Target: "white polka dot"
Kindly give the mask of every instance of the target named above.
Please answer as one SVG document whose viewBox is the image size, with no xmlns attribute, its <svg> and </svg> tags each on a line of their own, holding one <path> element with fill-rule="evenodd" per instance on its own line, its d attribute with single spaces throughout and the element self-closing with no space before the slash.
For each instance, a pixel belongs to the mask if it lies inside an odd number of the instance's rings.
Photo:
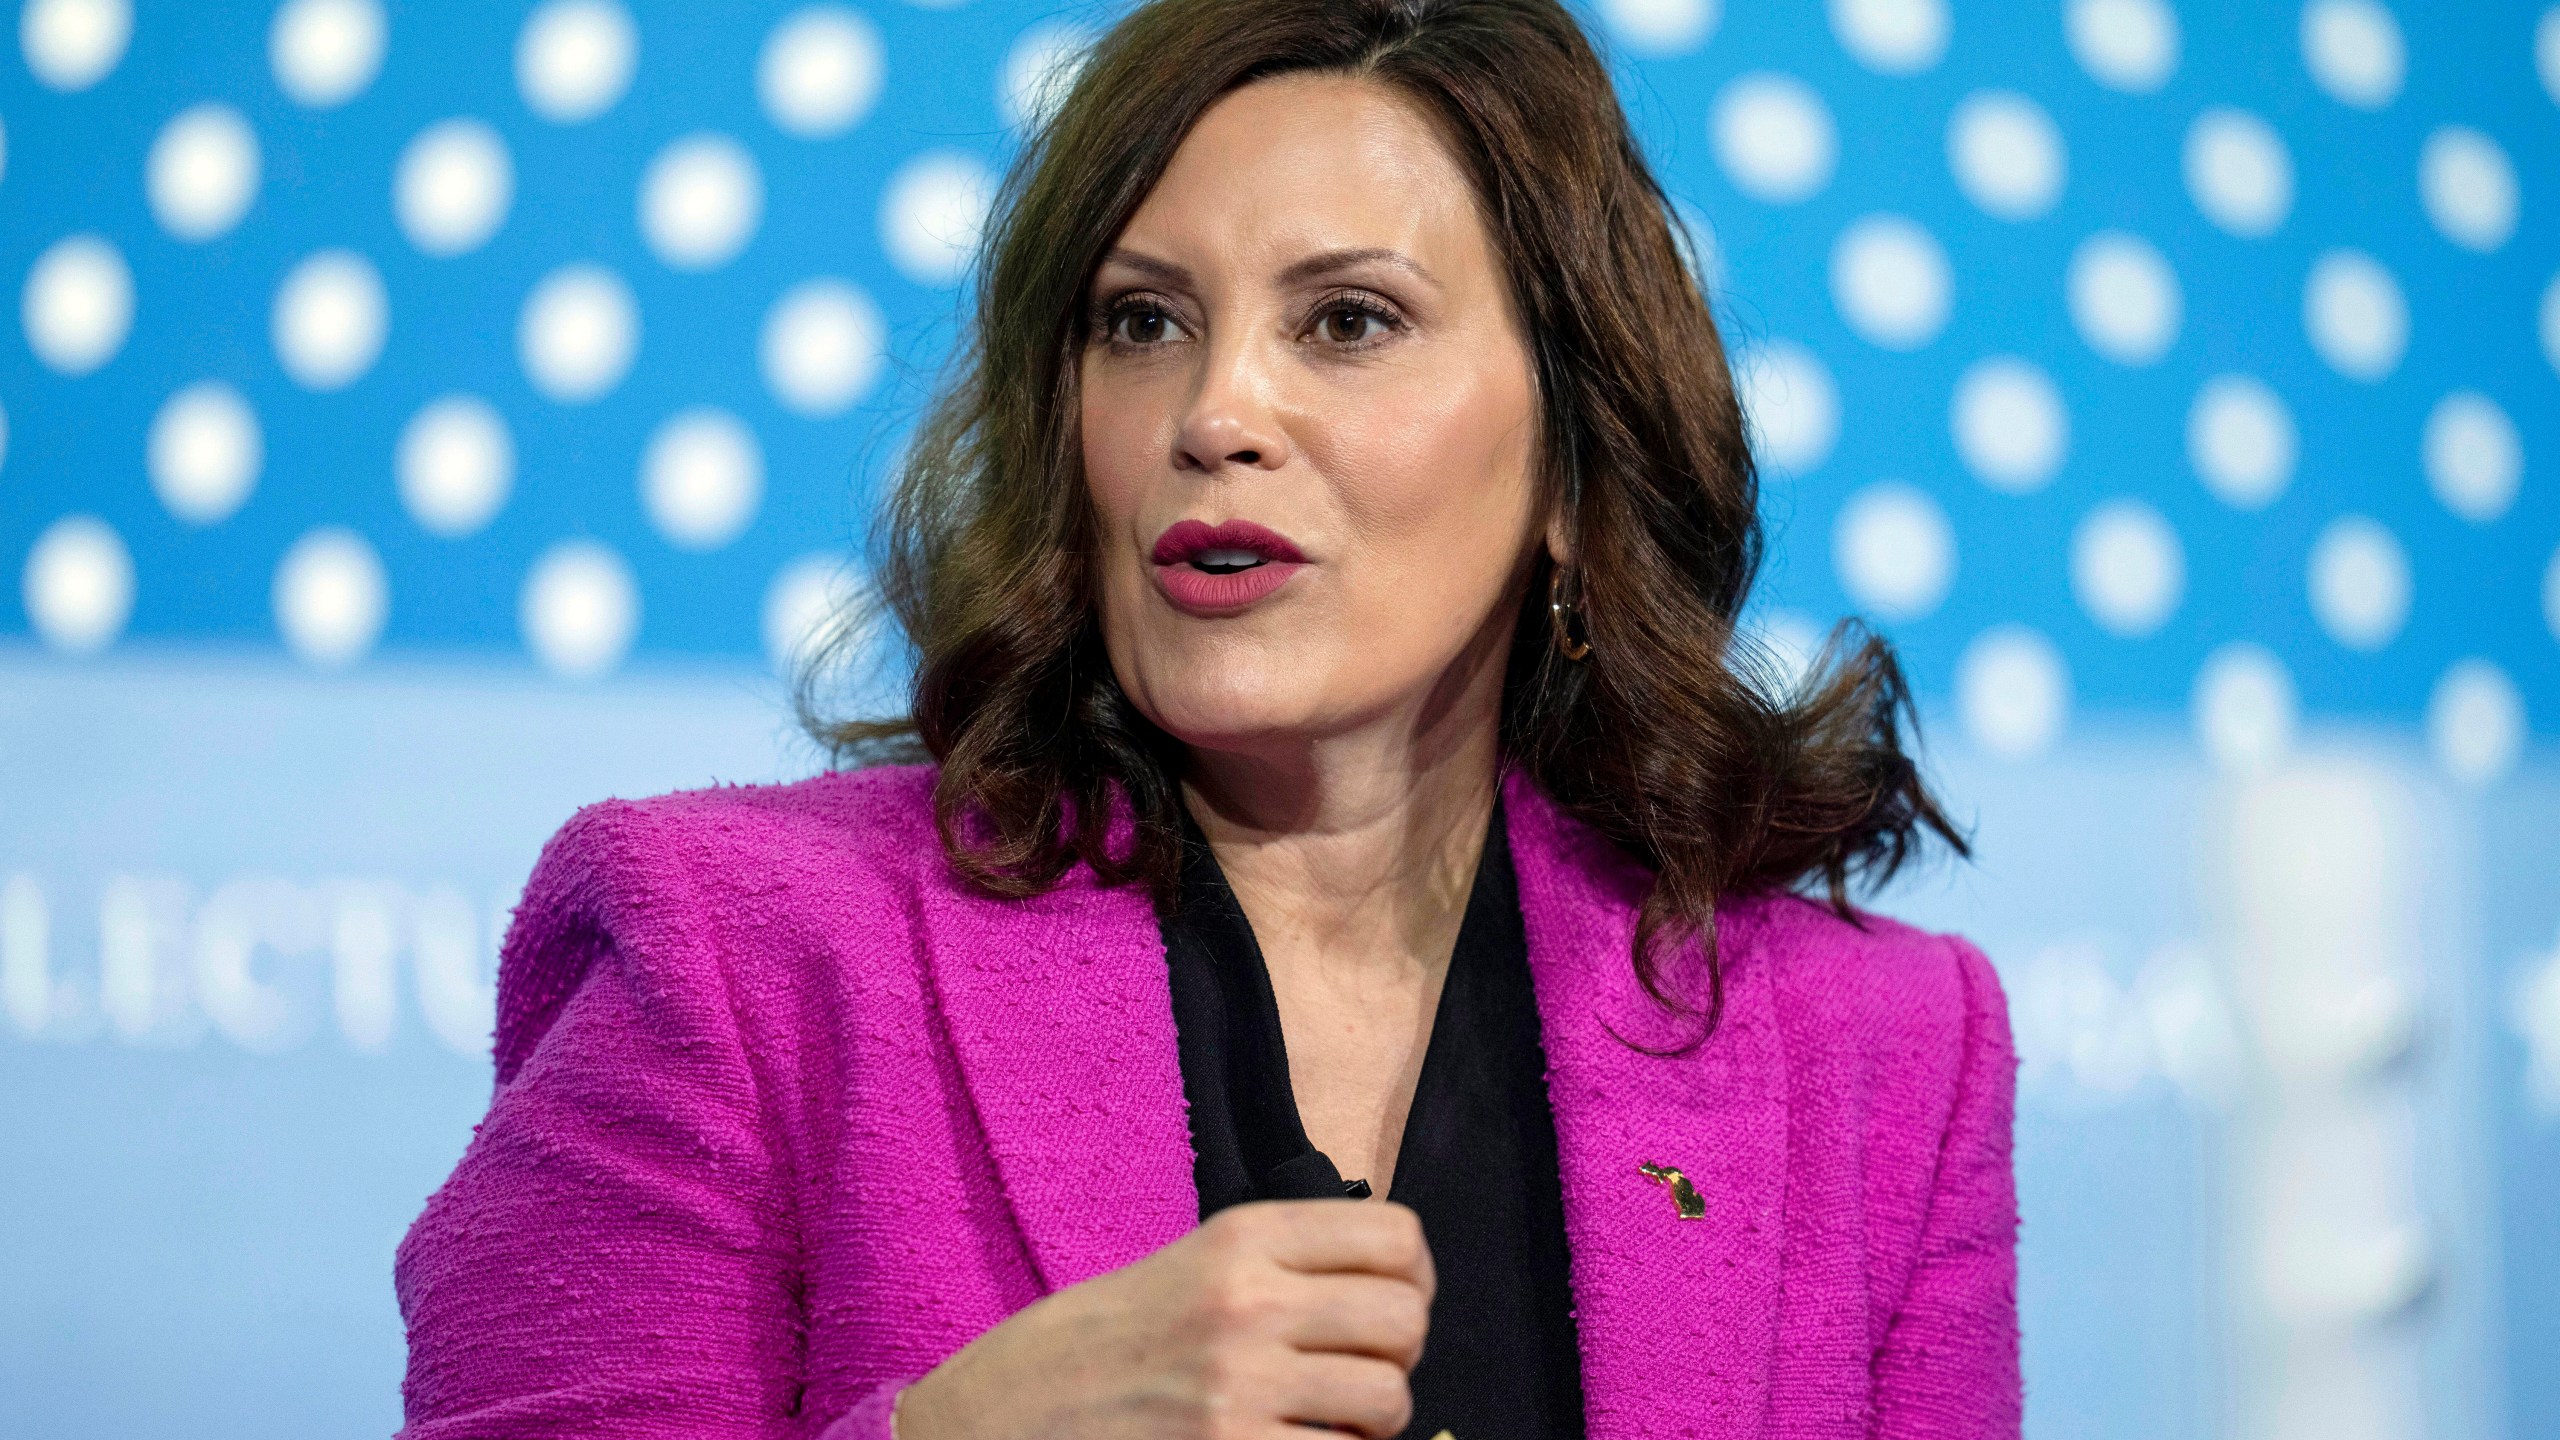
<svg viewBox="0 0 2560 1440">
<path fill-rule="evenodd" d="M 1831 251 L 1830 278 L 1835 306 L 1848 324 L 1869 342 L 1891 350 L 1915 350 L 1935 339 L 1947 321 L 1953 305 L 1953 275 L 1945 253 L 1934 237 L 1913 221 L 1895 215 L 1870 215 L 1854 222 L 1842 232 Z"/>
<path fill-rule="evenodd" d="M 457 538 L 478 531 L 492 519 L 511 493 L 516 459 L 512 436 L 502 416 L 486 401 L 470 394 L 450 394 L 424 405 L 403 427 L 396 446 L 394 471 L 403 506 L 420 527 L 443 538 Z"/>
<path fill-rule="evenodd" d="M 332 108 L 348 102 L 364 91 L 378 75 L 386 50 L 387 24 L 378 0 L 287 0 L 276 12 L 269 33 L 269 63 L 281 88 L 298 103 L 311 108 Z"/>
<path fill-rule="evenodd" d="M 1992 488 L 2014 494 L 2030 493 L 2050 481 L 2065 459 L 2070 443 L 2070 422 L 2061 393 L 2043 370 L 2017 357 L 1995 356 L 1973 364 L 1958 380 L 1951 409 L 1952 432 L 1960 457 L 1977 477 Z"/>
<path fill-rule="evenodd" d="M 550 672 L 569 680 L 592 680 L 609 673 L 621 663 L 637 633 L 641 617 L 638 585 L 627 563 L 611 549 L 589 539 L 558 542 L 543 554 L 528 576 L 519 600 L 519 624 L 527 646 Z"/>
<path fill-rule="evenodd" d="M 2156 632 L 2174 612 L 2182 597 L 2185 576 L 2183 550 L 2176 532 L 2155 508 L 2137 500 L 2114 500 L 2095 508 L 2074 531 L 2070 571 L 2074 594 L 2084 610 L 2103 629 L 2119 637 L 2137 638 Z"/>
<path fill-rule="evenodd" d="M 760 49 L 757 68 L 757 92 L 765 115 L 779 130 L 804 139 L 824 139 L 846 133 L 870 113 L 881 92 L 885 68 L 882 39 L 876 27 L 860 13 L 844 5 L 822 4 L 798 9 L 773 28 Z"/>
<path fill-rule="evenodd" d="M 1833 527 L 1833 561 L 1844 591 L 1860 606 L 1889 621 L 1917 620 L 1936 610 L 1952 586 L 1956 565 L 1955 535 L 1941 507 L 1924 492 L 1901 482 L 1883 481 L 1856 493 L 1843 507 Z"/>
<path fill-rule="evenodd" d="M 903 274 L 920 284 L 941 285 L 959 281 L 973 260 L 996 183 L 981 161 L 965 154 L 945 151 L 921 154 L 902 165 L 884 188 L 879 218 L 884 252 Z"/>
<path fill-rule="evenodd" d="M 1828 0 L 1830 28 L 1845 50 L 1862 65 L 1874 72 L 1891 75 L 1913 75 L 1935 66 L 1946 53 L 1952 20 L 1945 0 Z"/>
<path fill-rule="evenodd" d="M 2545 622 L 2555 641 L 2560 641 L 2560 549 L 2555 549 L 2552 559 L 2546 566 L 2543 583 L 2542 596 Z"/>
<path fill-rule="evenodd" d="M 2310 602 L 2316 619 L 2335 641 L 2352 649 L 2371 651 L 2387 645 L 2403 628 L 2411 601 L 2411 577 L 2405 552 L 2391 532 L 2367 517 L 2349 514 L 2332 522 L 2320 533 L 2310 553 L 2308 572 Z"/>
<path fill-rule="evenodd" d="M 258 141 L 245 120 L 231 106 L 209 102 L 190 107 L 173 118 L 157 135 L 146 160 L 146 194 L 156 220 L 167 233 L 180 240 L 205 241 L 226 233 L 238 223 L 255 198 L 260 183 L 261 163 Z"/>
<path fill-rule="evenodd" d="M 514 50 L 517 86 L 527 106 L 542 118 L 565 125 L 583 122 L 610 110 L 627 93 L 637 66 L 639 36 L 630 15 L 617 0 L 547 0 L 527 17 Z"/>
<path fill-rule="evenodd" d="M 2371 0 L 2314 0 L 2304 8 L 2301 24 L 2301 43 L 2305 64 L 2315 81 L 2334 99 L 2357 108 L 2378 109 L 2389 104 L 2399 93 L 2405 77 L 2406 57 L 2401 30 L 2389 10 Z"/>
<path fill-rule="evenodd" d="M 135 573 L 130 553 L 116 532 L 94 516 L 73 514 L 48 525 L 30 550 L 22 581 L 22 600 L 31 625 L 47 645 L 76 656 L 94 653 L 115 642 L 130 617 L 135 593 Z"/>
<path fill-rule="evenodd" d="M 2183 299 L 2179 280 L 2162 254 L 2146 240 L 2123 232 L 2109 231 L 2092 236 L 2075 250 L 2066 277 L 2068 307 L 2078 333 L 2095 352 L 2122 365 L 2139 366 L 2156 363 L 2173 347 L 2183 323 Z"/>
<path fill-rule="evenodd" d="M 800 556 L 778 572 L 767 587 L 761 609 L 761 631 L 767 662 L 776 673 L 792 678 L 817 658 L 843 627 L 857 620 L 856 606 L 867 603 L 871 590 L 844 558 L 826 553 Z"/>
<path fill-rule="evenodd" d="M 2543 293 L 2539 315 L 2539 333 L 2546 361 L 2556 374 L 2560 374 L 2560 273 L 2556 273 Z"/>
<path fill-rule="evenodd" d="M 2065 18 L 2066 41 L 2075 59 L 2088 74 L 2102 85 L 2127 93 L 2146 94 L 2161 89 L 2178 68 L 2182 36 L 2176 15 L 2163 0 L 2072 0 Z"/>
<path fill-rule="evenodd" d="M 275 574 L 272 599 L 276 623 L 290 650 L 303 661 L 319 668 L 339 668 L 355 662 L 371 651 L 385 624 L 389 602 L 387 573 L 375 549 L 359 534 L 343 527 L 325 526 L 306 533 L 286 552 Z"/>
<path fill-rule="evenodd" d="M 1985 631 L 1969 644 L 1958 660 L 1956 679 L 1959 714 L 1969 739 L 1984 753 L 2004 761 L 2028 761 L 2047 754 L 2068 722 L 2072 699 L 2068 668 L 2060 651 L 2043 634 L 2022 625 L 2004 624 Z"/>
<path fill-rule="evenodd" d="M 1694 53 L 1711 38 L 1722 18 L 1722 0 L 1598 0 L 1598 8 L 1613 37 L 1634 54 L 1656 59 Z"/>
<path fill-rule="evenodd" d="M 701 133 L 677 139 L 659 152 L 643 176 L 639 201 L 639 225 L 654 254 L 671 268 L 693 271 L 713 269 L 733 259 L 751 239 L 762 218 L 765 185 L 751 155 L 734 140 L 719 134 Z"/>
<path fill-rule="evenodd" d="M 1675 198 L 1672 202 L 1672 211 L 1678 223 L 1672 227 L 1675 245 L 1679 248 L 1684 264 L 1703 295 L 1720 296 L 1726 288 L 1722 247 L 1715 228 L 1703 212 L 1686 200 Z"/>
<path fill-rule="evenodd" d="M 2421 149 L 2419 187 L 2425 210 L 2438 231 L 2456 244 L 2485 253 L 2502 247 L 2516 230 L 2519 206 L 2519 186 L 2515 168 L 2503 148 L 2487 134 L 2465 126 L 2442 126 L 2431 133 Z"/>
<path fill-rule="evenodd" d="M 575 263 L 553 270 L 530 291 L 519 317 L 516 337 L 520 362 L 537 391 L 560 403 L 579 404 L 596 400 L 616 388 L 630 371 L 639 341 L 640 319 L 632 292 L 614 272 L 590 263 Z"/>
<path fill-rule="evenodd" d="M 1829 458 L 1839 433 L 1841 399 L 1830 371 L 1812 351 L 1790 340 L 1770 340 L 1746 350 L 1735 372 L 1739 400 L 1746 415 L 1755 457 L 1762 467 L 1798 477 L 1816 470 Z"/>
<path fill-rule="evenodd" d="M 1830 183 L 1837 163 L 1838 138 L 1832 115 L 1817 92 L 1794 76 L 1758 71 L 1727 83 L 1715 101 L 1711 119 L 1711 140 L 1718 163 L 1738 191 L 1772 205 L 1800 202 L 1820 192 Z"/>
<path fill-rule="evenodd" d="M 2424 427 L 2422 443 L 2423 466 L 2436 497 L 2454 514 L 2477 523 L 2490 523 L 2504 514 L 2515 499 L 2521 480 L 2523 461 L 2521 435 L 2505 411 L 2486 395 L 2468 390 L 2448 394 L 2431 410 Z"/>
<path fill-rule="evenodd" d="M 2277 132 L 2260 117 L 2234 108 L 2217 106 L 2203 111 L 2188 129 L 2183 155 L 2185 184 L 2195 205 L 2208 220 L 2234 236 L 2255 239 L 2273 234 L 2288 218 L 2294 198 L 2294 169 L 2289 151 Z"/>
<path fill-rule="evenodd" d="M 2028 220 L 2047 214 L 2057 203 L 2067 177 L 2067 156 L 2061 132 L 2044 109 L 2022 94 L 2006 91 L 1979 91 L 1965 99 L 1950 118 L 1947 153 L 1953 174 L 1969 200 L 1989 215 L 2006 220 Z"/>
<path fill-rule="evenodd" d="M 489 125 L 474 118 L 450 118 L 423 129 L 403 149 L 395 171 L 394 200 L 396 218 L 409 242 L 423 254 L 451 258 L 480 248 L 497 232 L 511 209 L 515 179 L 511 155 L 502 137 Z"/>
<path fill-rule="evenodd" d="M 229 384 L 209 380 L 197 382 L 174 393 L 159 409 L 147 434 L 146 466 L 154 490 L 164 507 L 176 518 L 198 526 L 216 523 L 237 512 L 254 488 L 264 463 L 263 436 L 257 417 L 243 396 Z"/>
<path fill-rule="evenodd" d="M 2449 667 L 2434 687 L 2426 710 L 2425 725 L 2430 747 L 2442 768 L 2458 783 L 2475 789 L 2505 779 L 2521 755 L 2526 728 L 2525 704 L 2519 689 L 2503 670 L 2485 659 L 2467 658 Z"/>
<path fill-rule="evenodd" d="M 2535 46 L 2536 64 L 2543 86 L 2555 105 L 2560 105 L 2560 5 L 2545 11 L 2536 27 Z"/>
<path fill-rule="evenodd" d="M 765 384 L 779 402 L 799 415 L 818 420 L 840 414 L 860 400 L 875 383 L 885 360 L 886 326 L 880 310 L 864 293 L 839 279 L 821 278 L 800 283 L 782 295 L 767 312 L 760 334 L 759 357 Z"/>
<path fill-rule="evenodd" d="M 1092 36 L 1083 27 L 1064 21 L 1043 21 L 1023 31 L 1008 52 L 1000 74 L 999 101 L 1006 123 L 1021 129 L 1034 129 L 1045 124 L 1070 92 L 1088 56 Z"/>
<path fill-rule="evenodd" d="M 131 39 L 133 17 L 129 0 L 27 0 L 20 14 L 20 43 L 28 68 L 40 82 L 57 91 L 78 92 L 96 85 L 120 64 Z"/>
<path fill-rule="evenodd" d="M 2267 769 L 2291 750 L 2298 707 L 2293 681 L 2280 660 L 2261 646 L 2234 641 L 2215 650 L 2200 668 L 2191 701 L 2192 719 L 2199 743 L 2211 761 L 2227 772 L 2248 773 Z"/>
<path fill-rule="evenodd" d="M 348 249 L 318 251 L 295 266 L 279 287 L 273 307 L 272 338 L 280 362 L 290 377 L 307 389 L 326 392 L 347 388 L 369 371 L 382 352 L 389 325 L 388 298 L 379 274 L 366 258 Z"/>
<path fill-rule="evenodd" d="M 1823 630 L 1808 616 L 1789 610 L 1771 610 L 1747 617 L 1742 627 L 1746 662 L 1756 669 L 1766 694 L 1783 698 L 1798 694 L 1811 673 L 1825 640 Z"/>
<path fill-rule="evenodd" d="M 2358 251 L 2341 249 L 2327 252 L 2313 264 L 2305 288 L 2305 327 L 2313 348 L 2334 370 L 2349 378 L 2370 383 L 2383 379 L 2396 369 L 2405 352 L 2410 321 L 2402 292 L 2393 276 L 2370 256 Z"/>
<path fill-rule="evenodd" d="M 2188 456 L 2198 476 L 2219 500 L 2241 510 L 2265 508 L 2288 487 L 2296 464 L 2299 438 L 2289 410 L 2279 395 L 2259 380 L 2241 375 L 2220 375 L 2204 384 L 2189 412 L 2186 436 Z"/>
<path fill-rule="evenodd" d="M 132 274 L 120 252 L 109 241 L 92 233 L 67 237 L 45 250 L 30 268 L 22 299 L 22 324 L 30 348 L 46 366 L 66 376 L 83 376 L 98 370 L 118 354 L 132 327 L 135 301 Z"/>
<path fill-rule="evenodd" d="M 662 423 L 649 439 L 642 458 L 640 485 L 643 506 L 652 524 L 668 542 L 686 550 L 715 550 L 733 541 L 753 519 L 764 490 L 764 461 L 754 433 L 732 414 L 705 405 L 682 410 Z"/>
</svg>

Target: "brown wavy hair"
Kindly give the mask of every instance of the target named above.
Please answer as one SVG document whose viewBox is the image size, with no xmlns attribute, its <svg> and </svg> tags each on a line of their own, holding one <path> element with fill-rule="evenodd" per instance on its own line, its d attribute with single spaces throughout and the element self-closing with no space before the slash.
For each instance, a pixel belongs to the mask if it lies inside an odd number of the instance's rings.
<svg viewBox="0 0 2560 1440">
<path fill-rule="evenodd" d="M 1526 326 L 1540 404 L 1542 496 L 1566 518 L 1588 659 L 1560 654 L 1546 605 L 1550 560 L 1541 555 L 1522 599 L 1502 698 L 1501 750 L 1562 806 L 1654 869 L 1632 959 L 1650 994 L 1713 1025 L 1723 999 L 1714 914 L 1718 896 L 1818 884 L 1850 919 L 1849 882 L 1889 878 L 1931 833 L 1965 852 L 1903 743 L 1917 716 L 1889 646 L 1854 622 L 1835 630 L 1808 674 L 1791 685 L 1737 623 L 1762 554 L 1755 468 L 1718 327 L 1684 256 L 1687 237 L 1630 133 L 1608 74 L 1576 21 L 1554 0 L 1153 0 L 1114 26 L 1011 168 L 984 234 L 972 332 L 907 452 L 873 529 L 879 595 L 914 649 L 909 715 L 892 720 L 827 719 L 803 676 L 803 717 L 841 764 L 932 757 L 942 842 L 959 873 L 992 894 L 1034 895 L 1081 862 L 1106 883 L 1142 882 L 1166 896 L 1178 869 L 1181 748 L 1134 709 L 1103 653 L 1094 600 L 1096 528 L 1081 468 L 1077 358 L 1087 343 L 1085 298 L 1095 269 L 1199 116 L 1230 90 L 1287 71 L 1347 73 L 1391 88 L 1435 121 L 1473 182 Z M 1704 1007 L 1664 986 L 1659 959 L 1672 934 L 1696 934 L 1708 966 Z M 1115 787 L 1138 818 L 1134 848 L 1114 855 L 1105 840 Z"/>
</svg>

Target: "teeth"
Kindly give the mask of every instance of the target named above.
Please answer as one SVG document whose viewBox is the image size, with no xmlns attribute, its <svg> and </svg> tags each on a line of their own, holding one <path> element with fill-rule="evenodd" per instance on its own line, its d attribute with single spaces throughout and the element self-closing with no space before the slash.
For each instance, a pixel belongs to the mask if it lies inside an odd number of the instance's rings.
<svg viewBox="0 0 2560 1440">
<path fill-rule="evenodd" d="M 1206 570 L 1230 570 L 1248 568 L 1262 563 L 1264 557 L 1253 551 L 1238 549 L 1208 549 L 1195 554 L 1191 562 L 1195 567 Z"/>
</svg>

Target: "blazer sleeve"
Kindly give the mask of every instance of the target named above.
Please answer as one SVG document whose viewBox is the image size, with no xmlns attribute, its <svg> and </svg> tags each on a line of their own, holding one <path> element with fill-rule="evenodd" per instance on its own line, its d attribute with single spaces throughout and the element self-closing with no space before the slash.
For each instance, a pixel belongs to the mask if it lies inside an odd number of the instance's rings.
<svg viewBox="0 0 2560 1440">
<path fill-rule="evenodd" d="M 720 1440 L 779 1440 L 815 1430 L 798 1416 L 802 1361 L 797 1232 L 782 1147 L 773 1132 L 730 989 L 687 874 L 680 826 L 657 824 L 636 807 L 611 802 L 582 811 L 545 847 L 501 950 L 494 1096 L 461 1161 L 401 1242 L 394 1281 L 409 1340 L 403 1440 L 495 1440 L 499 1437 L 716 1437 Z"/>
<path fill-rule="evenodd" d="M 1978 948 L 1950 936 L 1963 989 L 1965 1021 L 1956 1084 L 1915 1269 L 1874 1361 L 1875 1435 L 1881 1440 L 1934 1440 L 1938 1437 L 2017 1437 L 2022 1427 L 2016 1258 L 2017 1216 L 2012 1158 L 2016 1064 L 2004 999 L 1996 973 Z"/>
</svg>

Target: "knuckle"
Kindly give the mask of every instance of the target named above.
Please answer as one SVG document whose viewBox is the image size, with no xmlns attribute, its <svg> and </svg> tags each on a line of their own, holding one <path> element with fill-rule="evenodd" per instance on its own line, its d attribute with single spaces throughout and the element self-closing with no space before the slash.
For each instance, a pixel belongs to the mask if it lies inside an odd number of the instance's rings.
<svg viewBox="0 0 2560 1440">
<path fill-rule="evenodd" d="M 1223 1337 L 1255 1332 L 1269 1320 L 1274 1304 L 1269 1288 L 1239 1265 L 1214 1270 L 1197 1291 L 1194 1308 L 1195 1319 L 1209 1334 Z"/>
</svg>

